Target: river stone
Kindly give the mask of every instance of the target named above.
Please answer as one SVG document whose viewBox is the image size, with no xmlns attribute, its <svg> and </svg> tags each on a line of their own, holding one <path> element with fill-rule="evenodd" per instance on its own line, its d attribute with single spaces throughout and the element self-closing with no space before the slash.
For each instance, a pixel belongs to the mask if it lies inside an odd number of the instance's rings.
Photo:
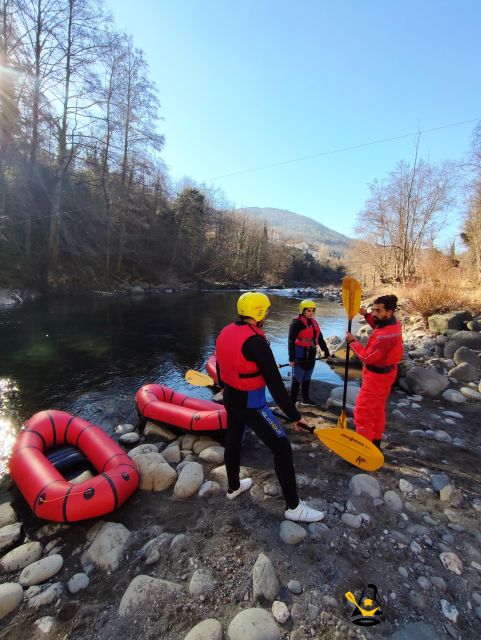
<svg viewBox="0 0 481 640">
<path fill-rule="evenodd" d="M 135 444 L 140 440 L 140 436 L 138 433 L 134 432 L 130 432 L 124 434 L 119 437 L 119 443 L 127 445 L 131 445 Z"/>
<path fill-rule="evenodd" d="M 40 559 L 42 556 L 42 547 L 41 543 L 36 541 L 24 544 L 12 550 L 0 559 L 0 569 L 7 573 L 19 570 L 24 568 Z"/>
<path fill-rule="evenodd" d="M 274 601 L 271 608 L 274 619 L 281 624 L 283 624 L 289 619 L 290 615 L 289 609 L 285 603 L 281 601 Z"/>
<path fill-rule="evenodd" d="M 192 450 L 195 455 L 199 455 L 203 450 L 210 447 L 219 446 L 219 443 L 211 438 L 202 437 L 193 444 Z"/>
<path fill-rule="evenodd" d="M 442 473 L 440 474 L 433 474 L 431 477 L 431 484 L 434 490 L 440 492 L 443 487 L 447 486 L 450 482 L 449 478 L 446 474 Z"/>
<path fill-rule="evenodd" d="M 176 583 L 160 579 L 153 578 L 146 575 L 137 575 L 130 583 L 123 595 L 119 605 L 119 616 L 127 616 L 131 614 L 146 616 L 152 606 L 161 606 L 163 602 L 167 601 L 171 595 L 181 596 L 183 590 L 182 586 Z"/>
<path fill-rule="evenodd" d="M 8 525 L 16 523 L 18 520 L 16 513 L 12 507 L 10 502 L 6 502 L 0 505 L 0 529 Z"/>
<path fill-rule="evenodd" d="M 89 578 L 87 574 L 83 573 L 75 573 L 70 579 L 67 584 L 68 589 L 71 594 L 74 594 L 78 592 L 87 588 L 89 584 Z"/>
<path fill-rule="evenodd" d="M 286 520 L 281 523 L 280 528 L 279 534 L 281 539 L 284 543 L 294 545 L 300 543 L 304 538 L 307 534 L 306 530 L 301 526 L 296 523 L 291 521 Z"/>
<path fill-rule="evenodd" d="M 87 573 L 91 567 L 97 567 L 106 571 L 115 571 L 118 567 L 126 545 L 131 534 L 129 530 L 123 525 L 119 523 L 105 522 L 107 523 L 100 523 L 93 528 L 93 538 L 89 546 L 82 556 L 81 561 L 83 568 Z"/>
<path fill-rule="evenodd" d="M 242 611 L 235 616 L 228 627 L 228 636 L 229 640 L 280 640 L 281 637 L 279 627 L 271 615 L 263 609 L 257 608 L 251 608 Z"/>
<path fill-rule="evenodd" d="M 139 468 L 140 482 L 139 489 L 144 490 L 163 491 L 170 487 L 175 481 L 177 477 L 177 473 L 165 460 L 160 453 L 144 453 L 146 454 L 137 455 L 133 457 Z"/>
<path fill-rule="evenodd" d="M 441 599 L 440 601 L 442 613 L 447 619 L 456 624 L 458 619 L 459 613 L 455 605 L 450 603 L 446 599 Z"/>
<path fill-rule="evenodd" d="M 178 464 L 181 460 L 180 446 L 176 443 L 172 443 L 167 446 L 162 452 L 162 456 L 165 462 L 173 464 Z"/>
<path fill-rule="evenodd" d="M 388 640 L 441 640 L 434 627 L 423 622 L 416 622 L 414 623 L 409 623 L 404 626 L 393 634 L 389 636 Z"/>
<path fill-rule="evenodd" d="M 213 590 L 216 584 L 216 582 L 212 575 L 211 570 L 204 568 L 202 568 L 195 571 L 190 581 L 189 586 L 189 591 L 190 595 L 195 596 L 200 596 Z"/>
<path fill-rule="evenodd" d="M 434 439 L 440 442 L 448 443 L 452 443 L 452 438 L 449 433 L 443 430 L 436 430 L 434 433 Z"/>
<path fill-rule="evenodd" d="M 152 422 L 148 421 L 144 429 L 144 436 L 153 435 L 158 436 L 167 442 L 171 442 L 175 440 L 177 436 L 170 431 L 170 430 Z"/>
<path fill-rule="evenodd" d="M 379 481 L 373 476 L 366 474 L 356 474 L 351 479 L 349 483 L 349 491 L 351 495 L 358 496 L 366 496 L 372 498 L 379 498 L 381 495 L 381 491 Z"/>
<path fill-rule="evenodd" d="M 463 346 L 456 350 L 453 356 L 454 361 L 456 365 L 464 363 L 468 363 L 477 369 L 481 366 L 481 362 L 478 356 L 476 351 L 464 346 Z"/>
<path fill-rule="evenodd" d="M 17 522 L 10 524 L 6 525 L 0 528 L 0 552 L 2 552 L 10 547 L 20 539 L 22 527 L 22 523 Z"/>
<path fill-rule="evenodd" d="M 129 457 L 133 458 L 137 455 L 142 455 L 148 453 L 158 453 L 158 448 L 156 444 L 151 443 L 149 444 L 142 444 L 132 449 L 128 453 Z"/>
<path fill-rule="evenodd" d="M 210 481 L 204 481 L 198 492 L 198 497 L 204 498 L 219 494 L 221 491 L 221 487 L 217 482 L 208 480 Z"/>
<path fill-rule="evenodd" d="M 223 466 L 216 467 L 210 471 L 210 474 L 213 478 L 223 489 L 227 489 L 227 477 L 225 465 L 221 465 Z M 240 479 L 250 477 L 249 470 L 244 466 L 240 467 L 239 475 Z"/>
<path fill-rule="evenodd" d="M 21 585 L 17 583 L 7 583 L 9 582 L 0 584 L 0 620 L 2 619 L 14 610 L 22 602 L 24 595 Z"/>
<path fill-rule="evenodd" d="M 467 398 L 467 399 L 472 401 L 481 402 L 481 392 L 475 390 L 468 387 L 462 387 L 460 390 L 461 394 Z"/>
<path fill-rule="evenodd" d="M 50 616 L 44 616 L 34 621 L 34 626 L 37 630 L 39 634 L 48 635 L 54 626 L 56 621 L 54 617 Z"/>
<path fill-rule="evenodd" d="M 445 358 L 452 358 L 457 349 L 464 346 L 476 351 L 481 351 L 481 333 L 469 331 L 459 331 L 450 336 L 450 340 L 445 347 Z"/>
<path fill-rule="evenodd" d="M 55 601 L 62 596 L 64 589 L 62 582 L 57 582 L 57 583 L 46 585 L 45 584 L 46 588 L 41 588 L 41 591 L 29 597 L 28 590 L 27 592 L 28 602 L 28 606 L 32 608 L 38 608 L 50 604 Z"/>
<path fill-rule="evenodd" d="M 201 464 L 193 461 L 184 466 L 180 473 L 174 488 L 174 495 L 178 498 L 187 498 L 197 493 L 199 490 L 204 480 L 204 472 Z"/>
<path fill-rule="evenodd" d="M 463 564 L 459 557 L 455 553 L 451 552 L 442 552 L 439 557 L 444 566 L 450 571 L 458 575 L 462 575 L 463 571 Z"/>
<path fill-rule="evenodd" d="M 434 314 L 428 318 L 428 326 L 430 331 L 436 333 L 443 333 L 447 330 L 452 329 L 450 330 L 463 329 L 465 326 L 466 322 L 471 321 L 473 318 L 472 314 L 468 311 L 453 311 L 442 314 Z"/>
<path fill-rule="evenodd" d="M 254 600 L 262 599 L 263 598 L 269 602 L 273 602 L 278 594 L 280 585 L 273 565 L 269 558 L 264 554 L 260 553 L 256 561 L 252 571 L 253 583 L 253 596 Z"/>
<path fill-rule="evenodd" d="M 399 495 L 394 491 L 386 491 L 384 495 L 384 501 L 390 510 L 398 512 L 403 510 L 403 502 Z"/>
<path fill-rule="evenodd" d="M 342 522 L 348 526 L 356 529 L 361 527 L 362 523 L 362 517 L 360 514 L 342 513 L 341 518 Z"/>
<path fill-rule="evenodd" d="M 454 389 L 448 389 L 442 393 L 442 397 L 449 402 L 458 404 L 462 404 L 466 403 L 466 398 L 458 391 Z"/>
<path fill-rule="evenodd" d="M 419 366 L 415 366 L 408 371 L 406 375 L 406 381 L 411 392 L 424 396 L 430 397 L 434 397 L 442 393 L 449 385 L 449 381 L 447 377 L 432 369 Z"/>
<path fill-rule="evenodd" d="M 19 577 L 19 583 L 23 586 L 27 586 L 36 585 L 44 582 L 54 575 L 59 572 L 63 565 L 63 557 L 58 554 L 53 554 L 29 565 L 23 569 Z"/>
<path fill-rule="evenodd" d="M 188 632 L 184 639 L 185 640 L 222 640 L 223 632 L 221 623 L 215 619 L 206 619 L 199 623 Z"/>
<path fill-rule="evenodd" d="M 347 411 L 352 412 L 356 403 L 357 398 L 360 392 L 360 387 L 357 385 L 347 385 L 346 408 Z M 336 387 L 331 390 L 330 396 L 326 402 L 327 407 L 333 406 L 337 407 L 342 406 L 343 400 L 343 387 Z"/>
<path fill-rule="evenodd" d="M 138 555 L 145 560 L 146 564 L 153 564 L 159 560 L 161 556 L 170 546 L 174 536 L 170 533 L 164 532 L 147 542 L 141 549 Z"/>
<path fill-rule="evenodd" d="M 199 440 L 199 436 L 192 433 L 188 433 L 183 436 L 182 441 L 182 449 L 192 451 L 193 447 L 194 444 Z"/>
<path fill-rule="evenodd" d="M 199 457 L 202 460 L 207 463 L 214 464 L 222 464 L 224 461 L 224 447 L 218 445 L 216 446 L 211 446 L 204 449 L 200 452 Z"/>
<path fill-rule="evenodd" d="M 185 534 L 182 533 L 175 535 L 171 543 L 170 548 L 170 552 L 173 557 L 177 557 L 179 555 L 184 551 L 186 551 L 190 549 L 192 545 L 190 538 Z"/>
<path fill-rule="evenodd" d="M 477 371 L 475 367 L 471 364 L 467 362 L 463 362 L 448 371 L 448 376 L 456 379 L 462 382 L 471 382 L 477 378 Z"/>
</svg>

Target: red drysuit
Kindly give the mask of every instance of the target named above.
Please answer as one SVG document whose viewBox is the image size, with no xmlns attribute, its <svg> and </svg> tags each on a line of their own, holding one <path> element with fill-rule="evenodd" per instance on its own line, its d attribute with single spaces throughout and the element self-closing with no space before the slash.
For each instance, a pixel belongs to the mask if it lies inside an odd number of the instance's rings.
<svg viewBox="0 0 481 640">
<path fill-rule="evenodd" d="M 401 325 L 394 317 L 384 321 L 379 325 L 375 324 L 371 314 L 367 314 L 364 319 L 375 329 L 364 348 L 358 341 L 351 342 L 350 347 L 363 363 L 363 382 L 356 404 L 354 412 L 354 421 L 357 432 L 371 441 L 380 440 L 385 428 L 385 405 L 397 373 L 397 365 L 402 359 L 403 354 L 402 331 Z"/>
</svg>

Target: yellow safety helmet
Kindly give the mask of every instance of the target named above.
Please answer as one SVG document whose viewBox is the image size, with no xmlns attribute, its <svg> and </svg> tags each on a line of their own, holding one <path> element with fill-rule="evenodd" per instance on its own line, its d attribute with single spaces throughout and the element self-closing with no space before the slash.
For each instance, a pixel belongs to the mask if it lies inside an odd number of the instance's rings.
<svg viewBox="0 0 481 640">
<path fill-rule="evenodd" d="M 259 322 L 265 318 L 268 309 L 271 305 L 269 298 L 264 294 L 260 292 L 251 291 L 242 294 L 237 301 L 237 311 L 240 316 L 250 317 Z"/>
<path fill-rule="evenodd" d="M 303 313 L 305 309 L 312 309 L 310 308 L 316 309 L 316 305 L 317 306 L 315 302 L 309 299 L 304 299 L 306 300 L 301 301 L 299 305 L 299 313 L 301 314 Z"/>
</svg>

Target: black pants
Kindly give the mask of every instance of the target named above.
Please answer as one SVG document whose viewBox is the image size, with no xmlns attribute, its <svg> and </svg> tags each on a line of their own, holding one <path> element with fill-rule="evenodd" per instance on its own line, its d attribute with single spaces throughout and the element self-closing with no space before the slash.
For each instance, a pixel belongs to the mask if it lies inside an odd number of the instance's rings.
<svg viewBox="0 0 481 640">
<path fill-rule="evenodd" d="M 296 485 L 295 471 L 293 463 L 291 445 L 284 432 L 277 422 L 270 409 L 267 406 L 261 409 L 230 410 L 226 407 L 228 418 L 228 427 L 225 442 L 225 451 L 224 455 L 229 489 L 236 490 L 239 486 L 239 478 L 240 460 L 244 430 L 246 426 L 250 427 L 271 451 L 274 457 L 274 468 L 286 502 L 286 508 L 296 508 L 299 502 Z"/>
</svg>

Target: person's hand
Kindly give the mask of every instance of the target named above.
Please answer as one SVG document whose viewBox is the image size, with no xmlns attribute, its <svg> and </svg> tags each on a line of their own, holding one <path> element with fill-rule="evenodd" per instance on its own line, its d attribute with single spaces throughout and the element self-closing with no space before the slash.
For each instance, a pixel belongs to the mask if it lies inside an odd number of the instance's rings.
<svg viewBox="0 0 481 640">
<path fill-rule="evenodd" d="M 293 361 L 289 361 L 289 363 L 288 363 L 290 367 L 294 367 L 295 363 Z"/>
<path fill-rule="evenodd" d="M 346 332 L 346 337 L 345 335 L 346 343 L 349 344 L 357 339 L 355 337 L 352 333 L 349 332 Z"/>
<path fill-rule="evenodd" d="M 335 356 L 330 354 L 326 356 L 326 361 L 327 363 L 331 363 L 335 361 Z"/>
<path fill-rule="evenodd" d="M 360 315 L 362 316 L 366 316 L 368 312 L 366 308 L 364 307 L 360 307 L 359 312 Z"/>
<path fill-rule="evenodd" d="M 300 432 L 309 428 L 308 424 L 305 420 L 301 418 L 298 422 L 293 422 L 294 429 L 296 432 Z"/>
</svg>

